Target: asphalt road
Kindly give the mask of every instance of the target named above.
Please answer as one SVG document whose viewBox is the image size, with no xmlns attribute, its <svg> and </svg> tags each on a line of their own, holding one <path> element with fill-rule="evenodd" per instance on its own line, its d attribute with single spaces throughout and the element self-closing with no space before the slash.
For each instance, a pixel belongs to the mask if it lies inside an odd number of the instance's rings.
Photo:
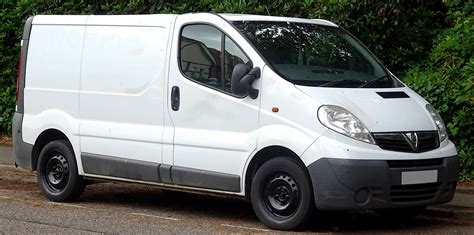
<svg viewBox="0 0 474 235">
<path fill-rule="evenodd" d="M 36 184 L 36 178 L 34 173 L 0 163 L 0 234 L 50 233 L 73 234 L 86 234 L 109 233 L 117 234 L 172 233 L 197 233 L 201 234 L 218 233 L 276 233 L 259 222 L 253 212 L 251 205 L 241 200 L 229 198 L 164 191 L 154 187 L 121 183 L 95 183 L 89 186 L 77 202 L 64 204 L 50 202 L 43 197 Z M 397 233 L 401 232 L 420 233 L 451 233 L 474 234 L 474 209 L 453 204 L 442 207 L 431 207 L 425 212 L 413 220 L 401 222 L 387 220 L 370 212 L 356 213 L 323 213 L 315 214 L 312 223 L 298 232 L 352 232 L 375 233 L 384 232 Z M 465 200 L 472 201 L 474 194 L 469 190 L 464 194 L 465 198 L 457 199 L 462 206 Z"/>
</svg>

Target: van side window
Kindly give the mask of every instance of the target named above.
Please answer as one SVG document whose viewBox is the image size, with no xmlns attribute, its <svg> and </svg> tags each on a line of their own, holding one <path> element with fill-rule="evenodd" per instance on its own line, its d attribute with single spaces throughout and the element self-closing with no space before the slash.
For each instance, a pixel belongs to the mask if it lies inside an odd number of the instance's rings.
<svg viewBox="0 0 474 235">
<path fill-rule="evenodd" d="M 226 92 L 231 93 L 230 80 L 234 66 L 239 63 L 245 63 L 251 66 L 251 62 L 241 49 L 229 38 L 222 32 L 213 26 L 205 25 L 188 25 L 183 28 L 180 37 L 180 68 L 182 72 L 187 78 Z"/>
<path fill-rule="evenodd" d="M 229 92 L 230 94 L 231 90 L 231 85 L 230 87 L 232 73 L 235 66 L 240 63 L 250 65 L 248 66 L 252 67 L 252 65 L 249 59 L 243 52 L 230 38 L 226 36 L 225 39 L 225 52 L 224 71 L 225 91 Z"/>
<path fill-rule="evenodd" d="M 180 54 L 181 58 L 180 63 L 182 71 L 188 78 L 216 88 L 222 88 L 221 83 L 221 61 L 222 32 L 213 27 L 202 25 L 191 25 L 185 27 L 182 31 L 180 42 Z"/>
</svg>

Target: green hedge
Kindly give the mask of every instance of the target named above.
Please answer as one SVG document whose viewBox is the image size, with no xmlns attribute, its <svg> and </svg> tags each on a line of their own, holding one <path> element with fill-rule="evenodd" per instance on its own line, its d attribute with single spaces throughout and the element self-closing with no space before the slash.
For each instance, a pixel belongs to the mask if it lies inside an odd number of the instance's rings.
<svg viewBox="0 0 474 235">
<path fill-rule="evenodd" d="M 472 139 L 465 139 L 471 131 L 469 116 L 462 118 L 462 113 L 473 115 L 465 110 L 467 104 L 451 97 L 457 97 L 456 89 L 468 89 L 473 83 L 463 82 L 470 71 L 469 67 L 447 76 L 443 76 L 447 71 L 430 72 L 430 65 L 424 62 L 428 59 L 432 63 L 436 63 L 434 57 L 449 55 L 449 50 L 433 50 L 433 42 L 438 48 L 442 41 L 443 35 L 449 35 L 454 20 L 458 24 L 458 18 L 465 18 L 472 4 L 457 0 L 446 1 L 438 0 L 429 1 L 393 0 L 384 1 L 324 0 L 193 0 L 170 1 L 162 0 L 78 0 L 74 1 L 68 0 L 8 0 L 0 2 L 0 69 L 0 134 L 11 134 L 10 122 L 15 101 L 14 97 L 21 31 L 24 22 L 29 16 L 39 14 L 142 14 L 165 13 L 206 12 L 218 12 L 241 13 L 312 18 L 321 18 L 331 20 L 346 28 L 360 39 L 396 74 L 403 76 L 409 69 L 407 82 L 416 90 L 426 97 L 440 110 L 450 129 L 450 136 L 457 143 L 461 153 L 466 152 L 463 162 L 464 172 L 472 172 L 472 159 Z M 443 78 L 456 80 L 452 83 L 462 83 L 459 88 L 447 82 L 443 83 Z M 455 12 L 460 12 L 461 16 L 453 17 Z M 455 118 L 447 115 L 457 113 Z M 446 16 L 451 9 L 451 18 Z M 442 102 L 451 102 L 452 106 Z M 439 97 L 431 94 L 438 93 Z M 449 106 L 449 110 L 443 106 Z"/>
<path fill-rule="evenodd" d="M 465 8 L 465 9 L 454 11 L 450 15 L 455 24 L 454 27 L 448 29 L 441 33 L 437 39 L 434 47 L 427 59 L 423 64 L 409 70 L 406 75 L 405 82 L 436 107 L 447 126 L 450 139 L 455 143 L 458 148 L 462 167 L 462 178 L 474 178 L 474 161 L 473 157 L 474 151 L 474 109 L 473 107 L 474 101 L 474 17 L 472 14 L 472 8 Z"/>
<path fill-rule="evenodd" d="M 331 20 L 347 28 L 369 46 L 388 67 L 396 74 L 401 74 L 412 65 L 424 59 L 431 48 L 433 39 L 445 25 L 444 20 L 447 9 L 441 1 L 358 1 L 350 1 L 322 0 L 318 1 L 310 0 L 267 0 L 263 1 L 251 0 L 222 0 L 176 1 L 136 0 L 132 1 L 116 0 L 101 1 L 93 0 L 71 1 L 58 0 L 54 1 L 48 0 L 9 0 L 0 2 L 0 46 L 0 66 L 1 70 L 0 75 L 0 133 L 9 134 L 11 130 L 10 123 L 14 101 L 12 97 L 13 91 L 10 87 L 15 86 L 16 73 L 19 51 L 19 43 L 24 22 L 29 16 L 39 14 L 139 14 L 158 13 L 213 12 L 221 12 L 278 15 L 311 18 L 322 18 Z"/>
</svg>

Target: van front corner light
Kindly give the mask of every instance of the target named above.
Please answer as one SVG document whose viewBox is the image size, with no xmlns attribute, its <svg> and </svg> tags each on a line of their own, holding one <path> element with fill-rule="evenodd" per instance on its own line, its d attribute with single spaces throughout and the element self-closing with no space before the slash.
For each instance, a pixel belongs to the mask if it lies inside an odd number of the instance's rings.
<svg viewBox="0 0 474 235">
<path fill-rule="evenodd" d="M 426 107 L 426 108 L 430 115 L 437 128 L 439 136 L 440 142 L 443 142 L 447 137 L 447 131 L 444 123 L 441 117 L 431 104 L 427 104 Z"/>
<path fill-rule="evenodd" d="M 328 128 L 339 133 L 347 136 L 357 140 L 372 144 L 376 144 L 368 129 L 362 122 L 351 113 L 345 109 L 341 107 L 333 105 L 324 105 L 319 108 L 318 113 L 318 118 L 321 123 Z"/>
</svg>

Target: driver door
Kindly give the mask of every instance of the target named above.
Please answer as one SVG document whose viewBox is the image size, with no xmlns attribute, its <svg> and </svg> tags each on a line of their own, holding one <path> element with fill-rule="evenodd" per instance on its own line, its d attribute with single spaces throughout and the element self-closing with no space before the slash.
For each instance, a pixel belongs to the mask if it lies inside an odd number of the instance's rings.
<svg viewBox="0 0 474 235">
<path fill-rule="evenodd" d="M 178 16 L 176 23 L 171 55 L 168 88 L 168 111 L 172 126 L 173 145 L 171 177 L 174 184 L 226 191 L 241 192 L 241 178 L 246 161 L 252 152 L 256 149 L 258 128 L 259 98 L 253 99 L 247 96 L 232 94 L 230 87 L 230 80 L 233 68 L 237 63 L 243 63 L 251 66 L 255 66 L 250 56 L 244 52 L 249 45 L 238 45 L 234 40 L 244 40 L 240 34 L 222 18 L 213 14 L 192 14 Z M 196 23 L 196 18 L 200 15 L 205 15 L 204 19 Z M 257 81 L 252 85 L 258 89 L 261 83 Z"/>
</svg>

